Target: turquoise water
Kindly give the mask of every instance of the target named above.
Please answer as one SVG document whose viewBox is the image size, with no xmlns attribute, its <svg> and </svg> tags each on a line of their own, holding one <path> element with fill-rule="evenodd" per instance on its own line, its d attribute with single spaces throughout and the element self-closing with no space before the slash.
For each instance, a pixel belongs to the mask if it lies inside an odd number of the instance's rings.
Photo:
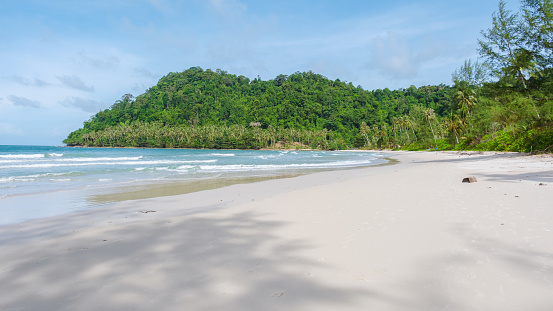
<svg viewBox="0 0 553 311">
<path fill-rule="evenodd" d="M 127 199 L 142 198 L 145 189 L 159 189 L 152 196 L 179 194 L 170 190 L 172 185 L 193 185 L 219 182 L 223 185 L 225 180 L 242 180 L 263 179 L 286 175 L 298 175 L 316 171 L 375 165 L 387 162 L 382 154 L 365 152 L 299 151 L 198 150 L 164 149 L 83 148 L 39 146 L 0 146 L 0 225 L 62 214 L 105 205 Z"/>
</svg>

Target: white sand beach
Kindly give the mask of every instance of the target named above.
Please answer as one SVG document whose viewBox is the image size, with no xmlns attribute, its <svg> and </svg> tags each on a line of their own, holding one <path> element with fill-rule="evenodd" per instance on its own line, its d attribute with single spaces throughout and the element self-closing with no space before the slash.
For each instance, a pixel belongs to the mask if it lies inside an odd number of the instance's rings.
<svg viewBox="0 0 553 311">
<path fill-rule="evenodd" d="M 553 310 L 553 158 L 549 156 L 525 156 L 517 154 L 430 152 L 392 152 L 390 157 L 400 162 L 393 165 L 334 171 L 240 185 L 182 195 L 124 202 L 115 206 L 0 227 L 0 310 L 380 310 Z M 462 183 L 462 178 L 474 175 L 477 183 Z"/>
</svg>

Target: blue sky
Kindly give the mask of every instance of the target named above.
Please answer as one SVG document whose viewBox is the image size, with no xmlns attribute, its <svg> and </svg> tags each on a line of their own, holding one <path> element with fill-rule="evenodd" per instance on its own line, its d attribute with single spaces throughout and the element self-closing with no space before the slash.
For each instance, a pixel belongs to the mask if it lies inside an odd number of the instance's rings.
<svg viewBox="0 0 553 311">
<path fill-rule="evenodd" d="M 233 74 L 266 80 L 274 78 L 278 75 L 311 70 L 330 78 L 350 82 L 369 90 L 388 88 L 393 89 L 427 85 L 451 84 L 451 73 L 467 59 L 477 59 L 477 42 L 481 30 L 489 28 L 499 2 L 494 0 L 437 1 L 309 0 L 179 0 L 4 0 L 0 5 L 0 144 L 62 145 L 62 140 L 98 111 L 107 108 L 127 92 L 138 96 L 169 72 L 180 72 L 196 65 L 206 69 L 221 69 Z M 507 7 L 516 10 L 519 4 L 512 0 Z"/>
</svg>

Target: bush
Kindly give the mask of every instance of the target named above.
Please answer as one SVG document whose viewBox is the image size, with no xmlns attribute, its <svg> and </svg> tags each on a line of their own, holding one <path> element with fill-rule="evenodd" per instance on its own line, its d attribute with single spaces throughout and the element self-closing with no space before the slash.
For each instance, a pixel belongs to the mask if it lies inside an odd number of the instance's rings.
<svg viewBox="0 0 553 311">
<path fill-rule="evenodd" d="M 453 150 L 457 151 L 470 149 L 469 148 L 469 144 L 467 140 L 465 139 L 461 139 L 458 145 L 457 143 L 453 149 Z"/>
<path fill-rule="evenodd" d="M 553 129 L 543 129 L 541 130 L 533 130 L 529 131 L 530 135 L 527 140 L 527 152 L 536 151 L 545 151 L 552 152 L 553 138 Z M 528 145 L 531 148 L 528 151 Z"/>
<path fill-rule="evenodd" d="M 450 150 L 452 149 L 452 145 L 448 142 L 445 140 L 438 140 L 437 142 L 438 150 Z"/>
<path fill-rule="evenodd" d="M 482 138 L 481 142 L 474 148 L 478 150 L 501 151 L 522 152 L 543 151 L 550 146 L 553 145 L 553 130 L 549 129 L 530 129 L 532 130 L 515 132 L 516 135 L 513 135 L 513 132 L 505 130 L 496 133 L 495 138 L 492 138 L 492 134 L 488 134 Z"/>
<path fill-rule="evenodd" d="M 476 150 L 499 151 L 508 151 L 506 146 L 511 145 L 514 139 L 512 132 L 506 131 L 500 131 L 493 134 L 489 134 L 485 135 L 475 147 Z M 495 135 L 495 138 L 492 137 Z"/>
</svg>

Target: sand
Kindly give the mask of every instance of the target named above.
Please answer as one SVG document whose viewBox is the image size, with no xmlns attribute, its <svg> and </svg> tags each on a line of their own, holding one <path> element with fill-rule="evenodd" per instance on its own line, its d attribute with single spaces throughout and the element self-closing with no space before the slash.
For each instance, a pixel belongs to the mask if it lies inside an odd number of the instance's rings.
<svg viewBox="0 0 553 311">
<path fill-rule="evenodd" d="M 416 152 L 394 152 L 390 157 L 400 161 L 394 165 L 328 172 L 228 187 L 176 196 L 123 202 L 116 206 L 0 227 L 0 310 L 482 310 L 553 310 L 553 158 L 546 156 L 524 156 L 520 154 Z M 462 183 L 462 178 L 476 176 L 477 183 Z"/>
</svg>

